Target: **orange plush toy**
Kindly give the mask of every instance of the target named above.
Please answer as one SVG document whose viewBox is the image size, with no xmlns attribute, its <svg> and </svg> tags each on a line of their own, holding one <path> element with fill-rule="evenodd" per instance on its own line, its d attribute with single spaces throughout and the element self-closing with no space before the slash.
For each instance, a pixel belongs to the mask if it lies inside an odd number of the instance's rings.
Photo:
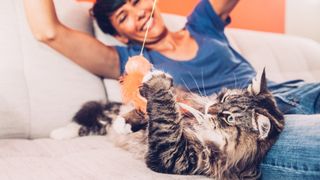
<svg viewBox="0 0 320 180">
<path fill-rule="evenodd" d="M 125 70 L 126 74 L 120 78 L 122 94 L 124 102 L 125 103 L 133 103 L 136 109 L 143 110 L 141 111 L 146 112 L 146 100 L 140 95 L 139 90 L 140 85 L 141 87 L 142 80 L 145 74 L 146 74 L 151 70 L 152 66 L 143 56 L 139 55 L 140 56 L 136 56 L 130 57 L 125 67 Z"/>
</svg>

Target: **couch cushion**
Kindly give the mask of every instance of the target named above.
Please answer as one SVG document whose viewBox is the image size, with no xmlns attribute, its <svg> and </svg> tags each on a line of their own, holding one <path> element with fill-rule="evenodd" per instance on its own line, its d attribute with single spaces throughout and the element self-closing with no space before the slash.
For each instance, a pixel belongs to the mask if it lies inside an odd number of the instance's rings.
<svg viewBox="0 0 320 180">
<path fill-rule="evenodd" d="M 0 140 L 0 179 L 4 180 L 8 179 L 12 180 L 29 179 L 44 179 L 49 180 L 57 179 L 80 180 L 130 179 L 131 180 L 161 180 L 208 179 L 204 177 L 169 175 L 156 173 L 148 169 L 142 160 L 134 159 L 131 154 L 113 146 L 104 136 L 93 136 L 60 141 L 50 139 L 24 140 Z"/>
<path fill-rule="evenodd" d="M 114 147 L 107 137 L 103 136 L 89 136 L 65 140 L 40 139 L 34 140 L 21 140 L 17 139 L 7 140 L 0 140 L 0 180 L 40 179 L 44 179 L 48 180 L 52 179 L 83 180 L 127 179 L 134 180 L 147 180 L 194 179 L 209 179 L 201 176 L 184 176 L 161 174 L 153 172 L 147 168 L 144 162 L 133 158 L 131 153 L 125 151 L 119 148 Z M 294 168 L 288 168 L 288 171 L 294 171 L 298 173 L 301 172 L 295 168 L 301 158 L 307 161 L 310 156 L 295 158 L 295 151 L 304 152 L 311 149 L 316 152 L 320 142 L 318 138 L 309 138 L 319 133 L 320 120 L 319 122 L 320 115 L 289 115 L 285 117 L 286 119 L 286 125 L 284 130 L 278 141 L 274 146 L 277 150 L 271 149 L 269 157 L 266 161 L 268 165 L 262 165 L 262 168 L 266 167 L 271 164 L 275 165 L 274 168 L 278 166 L 283 166 L 282 162 L 276 161 L 282 158 L 286 158 L 286 161 Z M 269 174 L 262 174 L 272 179 L 273 176 Z M 314 158 L 320 158 L 318 154 L 313 154 Z M 278 150 L 283 148 L 283 152 Z M 292 156 L 287 156 L 289 152 Z M 314 168 L 319 167 L 315 165 Z"/>
<path fill-rule="evenodd" d="M 21 41 L 20 33 L 18 28 L 19 24 L 16 12 L 17 12 L 14 1 L 2 1 L 0 8 L 0 37 L 1 41 L 0 50 L 0 117 L 0 138 L 13 137 L 26 137 L 29 132 L 30 111 L 29 110 L 29 99 L 27 86 L 25 77 L 22 48 L 19 45 Z"/>
<path fill-rule="evenodd" d="M 13 137 L 28 138 L 47 137 L 52 129 L 63 126 L 69 122 L 74 114 L 86 100 L 107 100 L 101 79 L 84 70 L 61 55 L 45 45 L 36 41 L 32 35 L 26 21 L 23 5 L 23 1 L 19 0 L 12 1 L 4 1 L 1 6 L 1 39 L 9 43 L 0 45 L 1 59 L 0 63 L 1 71 L 0 83 L 1 81 L 0 100 L 1 107 L 0 137 Z M 57 11 L 61 21 L 69 26 L 91 34 L 91 20 L 88 11 L 92 4 L 83 4 L 75 1 L 55 0 Z"/>
</svg>

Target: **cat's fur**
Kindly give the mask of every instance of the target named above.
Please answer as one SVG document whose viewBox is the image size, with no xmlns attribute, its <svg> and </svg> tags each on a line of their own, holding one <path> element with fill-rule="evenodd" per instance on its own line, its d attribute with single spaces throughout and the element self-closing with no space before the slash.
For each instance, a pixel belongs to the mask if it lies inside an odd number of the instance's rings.
<svg viewBox="0 0 320 180">
<path fill-rule="evenodd" d="M 258 166 L 264 156 L 274 143 L 284 127 L 283 115 L 276 106 L 273 96 L 267 89 L 265 73 L 262 73 L 260 82 L 254 82 L 245 90 L 236 89 L 232 90 L 226 89 L 217 95 L 209 97 L 196 97 L 192 94 L 178 92 L 173 86 L 172 77 L 162 72 L 157 71 L 148 74 L 145 78 L 140 90 L 141 95 L 147 99 L 147 114 L 134 110 L 122 116 L 121 120 L 131 124 L 132 133 L 118 136 L 116 142 L 122 147 L 137 154 L 143 154 L 148 167 L 157 172 L 176 174 L 192 174 L 203 175 L 219 179 L 257 179 L 259 175 Z M 102 105 L 96 102 L 89 102 L 76 115 L 74 119 L 81 127 L 78 135 L 98 134 L 102 135 L 106 133 L 105 129 L 113 129 L 107 127 L 114 119 L 119 110 L 119 104 L 112 104 Z M 183 99 L 188 99 L 189 106 L 177 103 L 176 98 Z M 181 106 L 188 110 L 182 111 Z"/>
</svg>

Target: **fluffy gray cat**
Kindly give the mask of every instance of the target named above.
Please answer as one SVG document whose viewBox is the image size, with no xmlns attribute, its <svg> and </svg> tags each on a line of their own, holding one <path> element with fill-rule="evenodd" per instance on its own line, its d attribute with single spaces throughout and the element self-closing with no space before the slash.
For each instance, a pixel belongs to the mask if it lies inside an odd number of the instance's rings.
<svg viewBox="0 0 320 180">
<path fill-rule="evenodd" d="M 284 127 L 284 117 L 276 105 L 274 98 L 267 88 L 267 83 L 264 70 L 258 81 L 254 81 L 247 89 L 224 89 L 221 93 L 208 97 L 201 97 L 194 94 L 183 92 L 173 86 L 173 80 L 169 75 L 159 71 L 153 71 L 144 77 L 143 84 L 140 89 L 140 94 L 147 99 L 147 113 L 135 110 L 119 116 L 121 104 L 117 103 L 108 103 L 90 102 L 84 105 L 74 117 L 74 121 L 77 125 L 74 131 L 80 136 L 95 134 L 99 135 L 112 134 L 112 139 L 121 147 L 137 154 L 142 154 L 148 167 L 157 172 L 174 174 L 203 175 L 218 179 L 257 179 L 260 175 L 258 167 L 263 158 L 274 143 Z M 177 102 L 177 98 L 188 100 L 188 105 Z M 59 131 L 55 131 L 52 136 L 59 139 Z"/>
</svg>

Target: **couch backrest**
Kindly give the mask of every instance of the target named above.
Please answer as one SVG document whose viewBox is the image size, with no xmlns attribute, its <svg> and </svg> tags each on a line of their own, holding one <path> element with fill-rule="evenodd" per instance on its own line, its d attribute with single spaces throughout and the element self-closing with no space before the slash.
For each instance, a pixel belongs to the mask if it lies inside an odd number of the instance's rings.
<svg viewBox="0 0 320 180">
<path fill-rule="evenodd" d="M 26 21 L 22 0 L 1 1 L 0 12 L 0 38 L 2 43 L 0 49 L 0 138 L 28 138 L 47 137 L 52 129 L 63 126 L 69 122 L 74 114 L 80 107 L 85 102 L 89 100 L 106 100 L 105 91 L 101 80 L 95 76 L 84 70 L 61 55 L 45 45 L 36 41 L 32 35 Z M 55 0 L 56 6 L 60 19 L 69 26 L 85 32 L 90 33 L 92 29 L 90 17 L 88 15 L 88 11 L 90 4 L 78 3 L 73 0 Z"/>
<path fill-rule="evenodd" d="M 320 82 L 320 44 L 313 40 L 300 37 L 281 34 L 261 32 L 248 30 L 232 29 L 228 29 L 226 32 L 232 44 L 253 66 L 257 70 L 261 70 L 266 67 L 268 79 L 278 82 L 295 79 L 302 79 L 308 82 Z"/>
</svg>

